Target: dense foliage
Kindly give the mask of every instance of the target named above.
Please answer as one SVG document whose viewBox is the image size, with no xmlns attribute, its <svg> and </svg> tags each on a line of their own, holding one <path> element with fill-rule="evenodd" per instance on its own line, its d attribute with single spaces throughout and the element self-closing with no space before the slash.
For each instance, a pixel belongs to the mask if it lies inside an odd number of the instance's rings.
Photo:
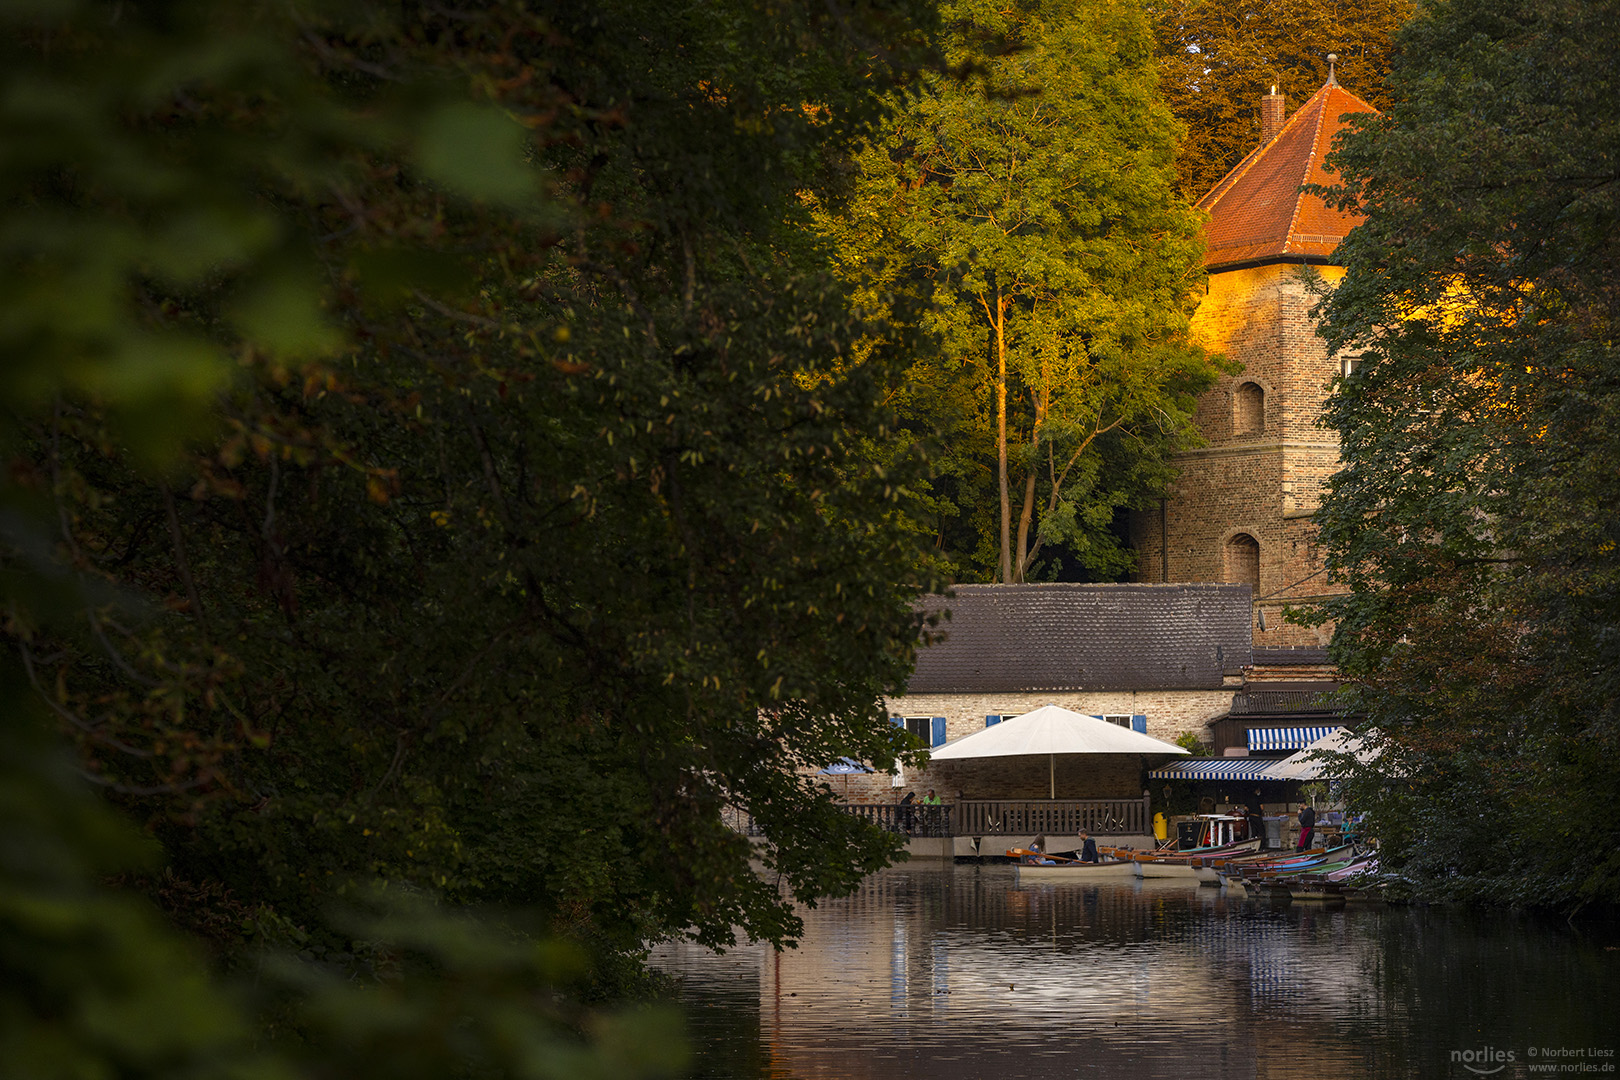
<svg viewBox="0 0 1620 1080">
<path fill-rule="evenodd" d="M 822 220 L 848 276 L 876 293 L 919 297 L 933 308 L 926 323 L 938 344 L 917 356 L 900 405 L 909 423 L 946 434 L 926 527 L 963 576 L 1018 582 L 1066 572 L 1117 576 L 1130 568 L 1130 554 L 1111 527 L 1120 511 L 1160 492 L 1168 478 L 1168 454 L 1189 438 L 1192 396 L 1213 380 L 1214 364 L 1184 338 L 1201 255 L 1197 217 L 1171 190 L 1178 128 L 1157 97 L 1150 37 L 1138 6 L 1129 3 L 993 5 L 965 0 L 947 6 L 943 50 L 955 73 L 930 77 L 855 160 L 859 172 L 846 199 L 825 205 Z"/>
<path fill-rule="evenodd" d="M 1319 516 L 1329 564 L 1352 592 L 1333 607 L 1340 669 L 1366 686 L 1361 705 L 1388 745 L 1381 769 L 1402 779 L 1365 787 L 1392 861 L 1429 890 L 1560 906 L 1620 899 L 1620 828 L 1609 811 L 1620 792 L 1614 767 L 1620 743 L 1620 526 L 1613 509 L 1620 487 L 1620 125 L 1614 110 L 1619 25 L 1604 4 L 1449 0 L 1428 5 L 1400 37 L 1387 115 L 1362 119 L 1335 159 L 1346 180 L 1339 197 L 1368 216 L 1344 244 L 1347 278 L 1327 302 L 1325 331 L 1334 349 L 1363 359 L 1329 404 L 1328 420 L 1342 437 L 1345 463 Z"/>
<path fill-rule="evenodd" d="M 1148 6 L 1158 46 L 1162 88 L 1167 105 L 1188 130 L 1178 163 L 1180 191 L 1189 199 L 1198 200 L 1260 142 L 1259 98 L 1274 86 L 1286 97 L 1289 110 L 1297 108 L 1323 85 L 1329 73 L 1328 54 L 1337 55 L 1337 81 L 1377 109 L 1383 109 L 1390 98 L 1383 84 L 1391 62 L 1394 33 L 1413 12 L 1413 0 L 1299 0 L 1285 4 L 1248 0 L 1153 0 Z"/>
<path fill-rule="evenodd" d="M 879 694 L 903 680 L 918 633 L 910 599 L 933 584 L 903 519 L 920 456 L 894 444 L 888 394 L 906 335 L 873 329 L 800 240 L 801 194 L 875 118 L 879 101 L 922 57 L 931 15 L 924 5 L 807 6 L 490 3 L 461 6 L 67 5 L 9 14 L 3 104 L 5 405 L 6 634 L 15 648 L 5 733 L 7 863 L 0 956 L 5 1054 L 28 1041 L 38 1075 L 225 1073 L 237 1069 L 441 1076 L 470 1065 L 517 1075 L 627 1075 L 672 1064 L 660 1036 L 651 1060 L 567 1003 L 618 984 L 615 963 L 657 936 L 794 938 L 793 902 L 838 892 L 893 855 L 893 840 L 834 810 L 824 789 L 794 772 L 847 755 L 889 766 L 909 745 L 881 713 Z M 159 843 L 146 854 L 49 762 L 30 699 L 76 742 L 78 771 Z M 225 966 L 252 964 L 260 997 L 234 1003 L 133 894 L 142 891 Z M 726 815 L 750 815 L 770 839 L 763 878 Z M 248 1039 L 254 1011 L 298 1053 Z M 444 911 L 506 909 L 500 929 Z"/>
</svg>

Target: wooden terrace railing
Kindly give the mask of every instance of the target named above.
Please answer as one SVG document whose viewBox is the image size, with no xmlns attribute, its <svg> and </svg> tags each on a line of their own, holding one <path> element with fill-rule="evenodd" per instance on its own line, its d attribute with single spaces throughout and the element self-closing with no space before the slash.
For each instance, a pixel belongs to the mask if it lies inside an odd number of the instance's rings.
<svg viewBox="0 0 1620 1080">
<path fill-rule="evenodd" d="M 1147 797 L 1135 799 L 1061 800 L 968 800 L 942 805 L 883 803 L 841 803 L 846 812 L 862 817 L 885 831 L 916 837 L 977 837 L 1045 835 L 1071 837 L 1083 829 L 1098 837 L 1151 834 L 1151 816 Z M 751 817 L 736 810 L 728 813 L 727 824 L 748 835 L 761 834 Z"/>
<path fill-rule="evenodd" d="M 846 812 L 862 817 L 885 831 L 899 833 L 913 837 L 951 837 L 957 834 L 953 831 L 953 818 L 954 804 L 926 805 L 920 803 L 904 804 L 864 804 L 846 803 L 841 805 Z"/>
<path fill-rule="evenodd" d="M 1096 836 L 1151 834 L 1151 818 L 1147 797 L 1133 799 L 1065 800 L 970 800 L 956 803 L 954 818 L 955 836 L 1026 836 L 1040 834 L 1051 836 L 1075 836 L 1082 828 Z"/>
</svg>

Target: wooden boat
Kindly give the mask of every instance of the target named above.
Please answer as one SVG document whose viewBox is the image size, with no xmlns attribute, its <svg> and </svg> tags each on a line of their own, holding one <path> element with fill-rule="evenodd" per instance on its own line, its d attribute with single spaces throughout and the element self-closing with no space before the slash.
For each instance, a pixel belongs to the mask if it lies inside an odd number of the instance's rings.
<svg viewBox="0 0 1620 1080">
<path fill-rule="evenodd" d="M 1198 879 L 1197 871 L 1204 859 L 1221 856 L 1231 857 L 1257 851 L 1261 843 L 1260 837 L 1215 848 L 1197 848 L 1184 851 L 1139 853 L 1135 858 L 1139 878 L 1177 878 Z"/>
<path fill-rule="evenodd" d="M 1277 852 L 1268 853 L 1256 851 L 1232 856 L 1202 856 L 1194 862 L 1195 875 L 1202 885 L 1220 887 L 1223 883 L 1220 871 L 1240 866 L 1262 865 L 1279 857 Z"/>
<path fill-rule="evenodd" d="M 1377 856 L 1370 854 L 1358 858 L 1339 868 L 1318 873 L 1304 874 L 1287 879 L 1287 888 L 1291 899 L 1298 901 L 1316 901 L 1334 903 L 1345 902 L 1346 887 L 1359 882 L 1377 871 Z"/>
<path fill-rule="evenodd" d="M 1324 875 L 1354 864 L 1358 858 L 1349 846 L 1345 845 L 1328 851 L 1318 859 L 1297 866 L 1276 868 L 1263 872 L 1250 872 L 1243 875 L 1246 889 L 1251 892 L 1274 893 L 1280 896 L 1287 896 L 1290 884 L 1305 875 Z"/>
<path fill-rule="evenodd" d="M 1018 861 L 1018 881 L 1033 880 L 1100 880 L 1110 878 L 1134 878 L 1133 865 L 1130 861 L 1106 857 L 1091 863 L 1081 861 L 1077 852 L 1050 853 L 1021 848 L 1013 848 L 1006 851 L 1007 856 Z"/>
<path fill-rule="evenodd" d="M 1348 845 L 1333 849 L 1314 848 L 1307 851 L 1279 855 L 1271 859 L 1254 863 L 1242 863 L 1216 868 L 1223 885 L 1233 895 L 1261 894 L 1269 891 L 1274 880 L 1282 876 L 1319 869 L 1329 861 L 1349 854 Z"/>
<path fill-rule="evenodd" d="M 1140 862 L 1187 861 L 1208 857 L 1219 857 L 1240 855 L 1256 851 L 1261 841 L 1257 838 L 1236 843 L 1185 849 L 1142 849 L 1099 847 L 1099 853 Z"/>
<path fill-rule="evenodd" d="M 1234 890 L 1239 893 L 1243 892 L 1242 874 L 1297 866 L 1322 857 L 1326 853 L 1324 848 L 1312 848 L 1305 851 L 1269 852 L 1222 858 L 1211 857 L 1203 859 L 1199 871 L 1200 880 Z"/>
<path fill-rule="evenodd" d="M 1053 882 L 1085 882 L 1101 880 L 1133 880 L 1135 876 L 1134 863 L 1122 860 L 1106 860 L 1094 863 L 1087 863 L 1075 861 L 1054 861 L 1050 864 L 1036 864 L 1020 862 L 1017 867 L 1017 880 L 1022 883 L 1028 881 Z"/>
</svg>

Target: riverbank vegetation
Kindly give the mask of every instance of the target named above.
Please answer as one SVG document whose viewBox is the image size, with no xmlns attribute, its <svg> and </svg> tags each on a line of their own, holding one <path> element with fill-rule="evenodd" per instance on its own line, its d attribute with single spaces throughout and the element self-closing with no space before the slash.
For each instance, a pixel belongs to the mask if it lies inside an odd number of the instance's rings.
<svg viewBox="0 0 1620 1080">
<path fill-rule="evenodd" d="M 1333 652 L 1343 674 L 1363 686 L 1358 705 L 1385 744 L 1377 769 L 1400 779 L 1358 783 L 1356 801 L 1372 810 L 1387 862 L 1428 894 L 1567 908 L 1620 900 L 1620 828 L 1612 811 L 1620 794 L 1620 518 L 1614 513 L 1620 421 L 1620 228 L 1620 128 L 1614 110 L 1617 22 L 1601 4 L 1450 0 L 1429 5 L 1400 33 L 1385 115 L 1365 118 L 1333 159 L 1345 179 L 1337 198 L 1368 216 L 1341 248 L 1348 274 L 1324 305 L 1324 331 L 1335 350 L 1361 359 L 1329 405 L 1327 420 L 1342 439 L 1344 463 L 1319 518 L 1329 565 L 1350 591 L 1329 609 L 1338 622 Z"/>
<path fill-rule="evenodd" d="M 8 9 L 4 106 L 6 417 L 7 638 L 0 1038 L 16 1075 L 640 1075 L 679 1065 L 661 1019 L 591 1011 L 636 996 L 643 943 L 661 938 L 794 940 L 793 903 L 845 890 L 894 855 L 894 840 L 843 814 L 793 770 L 850 755 L 887 767 L 911 747 L 881 712 L 880 692 L 902 682 L 920 629 L 910 601 L 936 581 L 904 518 L 922 453 L 862 454 L 896 428 L 887 405 L 911 331 L 876 332 L 804 239 L 802 191 L 838 161 L 930 52 L 926 4 L 867 4 L 857 13 L 720 3 L 693 10 L 629 1 L 596 5 L 74 5 Z M 725 814 L 749 816 L 771 841 L 763 877 Z M 47 723 L 73 741 L 72 763 L 52 755 Z"/>
</svg>

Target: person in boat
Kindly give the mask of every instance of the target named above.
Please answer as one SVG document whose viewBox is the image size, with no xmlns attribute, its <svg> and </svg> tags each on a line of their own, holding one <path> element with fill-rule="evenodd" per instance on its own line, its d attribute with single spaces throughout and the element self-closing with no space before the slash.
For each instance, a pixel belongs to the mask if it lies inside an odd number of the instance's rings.
<svg viewBox="0 0 1620 1080">
<path fill-rule="evenodd" d="M 1308 804 L 1302 804 L 1298 815 L 1299 827 L 1299 837 L 1296 850 L 1304 851 L 1310 847 L 1314 831 L 1316 815 L 1313 807 Z"/>
<path fill-rule="evenodd" d="M 1044 834 L 1034 837 L 1027 848 L 1021 849 L 1022 853 L 1019 862 L 1031 865 L 1055 865 L 1056 861 L 1045 855 L 1046 841 Z"/>
<path fill-rule="evenodd" d="M 1083 829 L 1079 834 L 1082 842 L 1079 859 L 1083 863 L 1096 863 L 1100 860 L 1095 840 Z"/>
</svg>

